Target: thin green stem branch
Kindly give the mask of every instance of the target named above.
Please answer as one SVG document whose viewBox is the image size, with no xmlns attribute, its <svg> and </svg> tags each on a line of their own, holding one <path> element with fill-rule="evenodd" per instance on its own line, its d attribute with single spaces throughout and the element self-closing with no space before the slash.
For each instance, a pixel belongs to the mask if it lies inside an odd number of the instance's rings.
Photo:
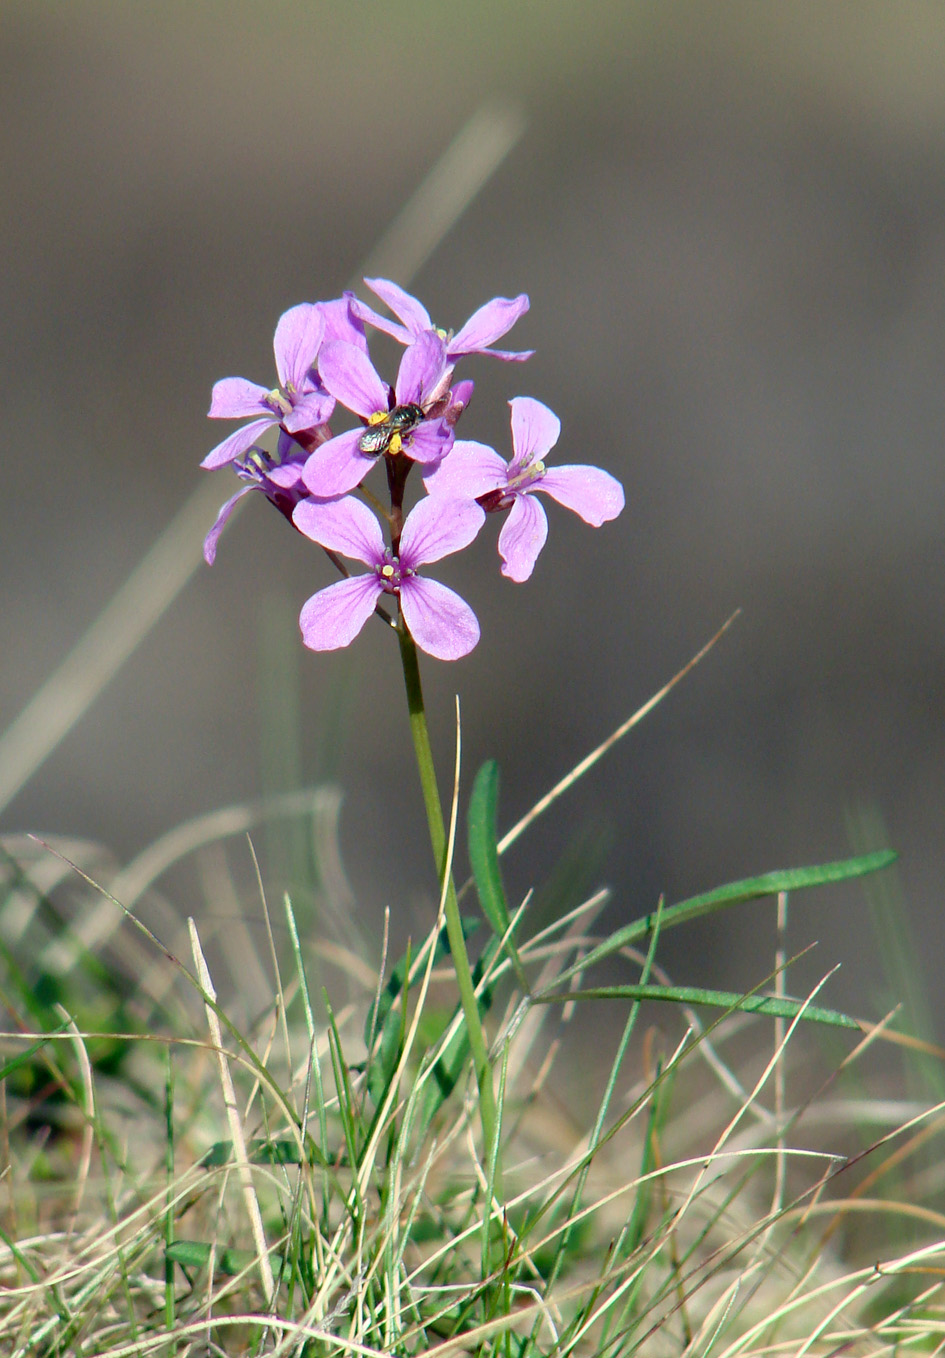
<svg viewBox="0 0 945 1358">
<path fill-rule="evenodd" d="M 448 939 L 458 984 L 479 1091 L 485 1157 L 493 1156 L 496 1126 L 496 1107 L 487 1047 L 465 943 L 453 878 L 450 872 L 446 887 L 445 912 Z M 441 881 L 446 870 L 447 836 L 427 726 L 416 646 L 402 620 L 398 630 L 407 697 L 410 724 L 437 873 Z"/>
</svg>

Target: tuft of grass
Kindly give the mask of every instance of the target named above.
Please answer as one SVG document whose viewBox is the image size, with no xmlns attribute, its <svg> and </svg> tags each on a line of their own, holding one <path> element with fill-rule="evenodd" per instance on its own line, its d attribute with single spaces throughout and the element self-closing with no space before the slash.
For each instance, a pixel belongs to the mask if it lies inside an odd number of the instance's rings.
<svg viewBox="0 0 945 1358">
<path fill-rule="evenodd" d="M 656 959 L 662 932 L 708 912 L 874 871 L 891 861 L 882 850 L 826 866 L 765 874 L 655 909 L 609 935 L 598 930 L 606 893 L 563 902 L 557 918 L 531 926 L 532 898 L 509 903 L 501 875 L 497 767 L 488 764 L 475 781 L 466 832 L 478 912 L 467 890 L 464 932 L 479 947 L 473 975 L 495 1082 L 496 1139 L 482 1145 L 479 1096 L 440 907 L 426 936 L 374 970 L 350 938 L 317 934 L 316 919 L 337 919 L 337 901 L 313 904 L 338 882 L 333 793 L 325 789 L 281 799 L 314 870 L 301 917 L 290 894 L 272 919 L 256 861 L 242 884 L 232 865 L 242 832 L 274 815 L 273 802 L 188 826 L 123 870 L 90 846 L 60 845 L 61 859 L 22 839 L 5 844 L 0 926 L 3 931 L 3 1184 L 0 1194 L 0 1351 L 17 1356 L 498 1353 L 503 1358 L 618 1358 L 626 1354 L 882 1353 L 902 1346 L 935 1353 L 940 1342 L 945 1230 L 927 1150 L 945 1130 L 945 1106 L 858 1097 L 858 1069 L 885 1029 L 826 1008 L 819 991 L 794 999 L 785 990 L 783 956 L 749 996 L 674 985 Z M 233 898 L 223 918 L 184 926 L 165 892 L 194 877 Z M 252 995 L 269 986 L 261 1004 L 241 990 L 242 965 L 228 931 L 252 912 L 264 926 Z M 812 1085 L 803 1030 L 826 1023 L 848 1049 Z M 595 1005 L 597 1095 L 573 1017 L 577 1003 Z M 634 978 L 620 985 L 595 984 L 595 965 L 618 956 Z M 861 1223 L 870 1222 L 868 1257 L 857 1250 Z M 922 1167 L 922 1195 L 909 1178 L 911 1164 Z"/>
</svg>

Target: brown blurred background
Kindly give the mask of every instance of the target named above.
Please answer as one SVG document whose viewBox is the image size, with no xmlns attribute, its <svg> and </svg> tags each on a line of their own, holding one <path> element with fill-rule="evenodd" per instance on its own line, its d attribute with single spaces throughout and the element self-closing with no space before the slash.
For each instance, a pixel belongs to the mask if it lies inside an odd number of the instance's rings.
<svg viewBox="0 0 945 1358">
<path fill-rule="evenodd" d="M 626 513 L 596 533 L 552 505 L 550 542 L 528 586 L 502 581 L 492 538 L 439 572 L 475 605 L 484 639 L 466 662 L 425 667 L 443 771 L 449 768 L 453 693 L 462 693 L 466 782 L 485 756 L 502 761 L 504 827 L 676 670 L 738 605 L 744 615 L 710 658 L 507 859 L 511 895 L 541 884 L 575 835 L 600 854 L 589 881 L 614 884 L 613 922 L 733 878 L 852 853 L 849 817 L 869 808 L 884 820 L 934 993 L 945 936 L 940 887 L 945 843 L 945 491 L 945 14 L 939 5 L 532 3 L 8 3 L 0 11 L 0 231 L 6 492 L 0 505 L 4 656 L 0 677 L 2 731 L 97 615 L 200 480 L 197 463 L 222 433 L 204 419 L 213 380 L 229 373 L 272 381 L 271 330 L 287 305 L 336 295 L 446 146 L 486 98 L 510 100 L 528 119 L 524 135 L 413 284 L 439 323 L 458 325 L 488 296 L 529 291 L 533 307 L 511 339 L 538 352 L 524 368 L 471 359 L 478 390 L 461 432 L 506 447 L 508 396 L 534 394 L 562 415 L 561 459 L 603 464 L 625 481 Z M 295 616 L 306 596 L 332 579 L 324 559 L 259 499 L 226 532 L 215 568 L 201 570 L 97 701 L 1 816 L 0 829 L 68 832 L 103 842 L 125 859 L 181 819 L 282 786 L 334 777 L 344 786 L 343 844 L 366 934 L 388 903 L 402 933 L 428 916 L 431 881 L 395 650 L 378 626 L 346 654 L 314 657 L 295 644 Z M 827 999 L 873 1017 L 884 1011 L 887 987 L 861 887 L 796 898 L 790 943 L 821 942 L 788 983 L 796 990 L 843 958 Z M 772 910 L 749 908 L 667 941 L 662 955 L 681 981 L 755 985 L 772 966 Z M 302 723 L 297 761 L 285 747 L 297 675 Z M 221 503 L 234 478 L 216 472 Z"/>
</svg>

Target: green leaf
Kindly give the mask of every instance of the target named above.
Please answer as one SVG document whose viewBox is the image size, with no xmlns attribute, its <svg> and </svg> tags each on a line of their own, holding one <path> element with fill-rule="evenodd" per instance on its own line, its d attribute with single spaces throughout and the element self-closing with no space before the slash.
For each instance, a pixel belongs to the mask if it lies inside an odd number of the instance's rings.
<svg viewBox="0 0 945 1358">
<path fill-rule="evenodd" d="M 474 880 L 481 907 L 497 938 L 504 940 L 503 946 L 511 961 L 520 987 L 525 995 L 531 991 L 515 945 L 509 933 L 511 920 L 500 869 L 497 842 L 499 767 L 495 760 L 489 760 L 482 765 L 475 778 L 467 816 L 468 852 Z"/>
<path fill-rule="evenodd" d="M 418 1116 L 418 1125 L 423 1135 L 437 1111 L 451 1095 L 470 1060 L 470 1042 L 465 1027 L 461 1027 L 438 1055 L 430 1079 L 426 1084 Z M 498 946 L 497 940 L 493 939 L 488 942 L 482 956 L 477 961 L 473 969 L 473 980 L 477 990 L 484 973 L 494 959 Z M 480 1016 L 484 1017 L 490 1010 L 494 997 L 494 988 L 487 984 L 478 994 L 478 1008 Z"/>
<path fill-rule="evenodd" d="M 711 1006 L 729 1011 L 736 1010 L 792 1020 L 803 1010 L 802 1018 L 809 1021 L 861 1031 L 860 1024 L 854 1019 L 838 1011 L 807 1005 L 804 1001 L 763 995 L 741 995 L 736 992 L 715 991 L 697 987 L 626 984 L 547 994 L 535 997 L 538 1003 L 587 999 L 612 999 L 651 1000 Z"/>
<path fill-rule="evenodd" d="M 737 903 L 863 876 L 890 866 L 898 856 L 894 851 L 885 850 L 853 858 L 809 867 L 773 871 L 759 876 L 727 884 L 663 910 L 660 917 L 660 927 L 662 931 Z M 656 916 L 654 912 L 640 918 L 616 932 L 556 978 L 558 983 L 565 981 L 594 963 L 645 937 L 654 927 Z"/>
<path fill-rule="evenodd" d="M 367 1065 L 367 1089 L 376 1108 L 380 1106 L 399 1061 L 406 1025 L 406 1005 L 401 1005 L 399 1009 L 388 1008 L 381 1030 L 380 1040 L 369 1054 Z M 403 976 L 409 975 L 410 961 L 410 951 L 409 947 L 404 959 Z"/>
<path fill-rule="evenodd" d="M 257 1258 L 254 1252 L 212 1245 L 208 1242 L 176 1240 L 167 1244 L 165 1253 L 167 1259 L 186 1268 L 198 1269 L 208 1266 L 213 1253 L 215 1271 L 232 1277 L 254 1266 Z M 282 1268 L 282 1260 L 279 1255 L 269 1254 L 274 1271 Z"/>
<path fill-rule="evenodd" d="M 409 949 L 392 968 L 388 981 L 380 995 L 377 1004 L 370 1007 L 365 1026 L 365 1042 L 369 1049 L 374 1042 L 403 986 L 410 968 L 415 962 L 422 964 L 425 960 L 429 946 L 427 938 L 416 956 Z M 445 925 L 437 936 L 434 960 L 434 966 L 449 955 L 448 935 Z M 461 919 L 464 939 L 468 939 L 480 926 L 480 921 L 467 916 Z"/>
<path fill-rule="evenodd" d="M 471 795 L 467 820 L 469 857 L 475 884 L 483 912 L 497 936 L 502 937 L 509 927 L 510 917 L 499 867 L 496 830 L 498 805 L 499 768 L 495 760 L 489 760 L 482 765 L 475 778 Z"/>
<path fill-rule="evenodd" d="M 259 1138 L 250 1141 L 247 1146 L 248 1159 L 253 1163 L 264 1164 L 299 1164 L 301 1160 L 298 1144 L 290 1140 L 273 1141 Z M 213 1144 L 199 1162 L 203 1168 L 219 1167 L 233 1162 L 233 1142 L 228 1140 L 222 1140 Z"/>
</svg>

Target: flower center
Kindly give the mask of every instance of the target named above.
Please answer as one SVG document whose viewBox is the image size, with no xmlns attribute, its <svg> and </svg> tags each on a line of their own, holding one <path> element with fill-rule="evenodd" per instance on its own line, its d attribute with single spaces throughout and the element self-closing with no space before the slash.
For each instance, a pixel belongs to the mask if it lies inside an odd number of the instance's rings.
<svg viewBox="0 0 945 1358">
<path fill-rule="evenodd" d="M 507 488 L 511 491 L 520 491 L 525 489 L 533 483 L 542 479 L 546 473 L 546 467 L 542 460 L 538 459 L 519 468 L 515 475 L 508 477 Z"/>
<path fill-rule="evenodd" d="M 389 549 L 385 549 L 384 562 L 374 565 L 374 570 L 386 592 L 391 593 L 397 593 L 403 581 L 416 574 L 415 571 L 403 565 L 398 557 L 393 556 Z"/>
<path fill-rule="evenodd" d="M 260 484 L 266 479 L 273 468 L 279 464 L 278 456 L 271 454 L 261 447 L 254 445 L 239 459 L 233 465 L 237 475 L 246 480 Z"/>
<path fill-rule="evenodd" d="M 280 388 L 272 388 L 262 400 L 278 415 L 284 417 L 291 413 L 293 408 L 291 400 Z"/>
</svg>

